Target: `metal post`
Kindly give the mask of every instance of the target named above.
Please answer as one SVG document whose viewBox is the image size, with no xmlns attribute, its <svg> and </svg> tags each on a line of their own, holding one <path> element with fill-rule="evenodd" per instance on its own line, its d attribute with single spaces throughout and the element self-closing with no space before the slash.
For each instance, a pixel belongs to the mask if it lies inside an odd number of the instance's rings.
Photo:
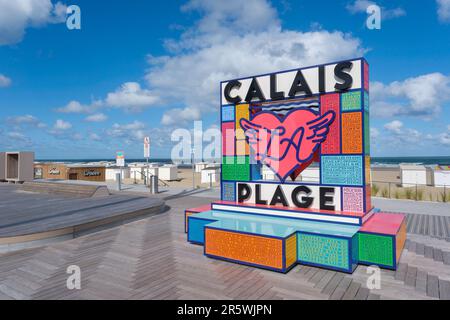
<svg viewBox="0 0 450 320">
<path fill-rule="evenodd" d="M 388 186 L 388 191 L 389 199 L 391 199 L 391 184 L 389 181 Z"/>
<path fill-rule="evenodd" d="M 192 172 L 192 182 L 193 190 L 195 190 L 195 172 L 194 155 L 195 150 L 193 147 L 191 150 L 191 156 Z"/>
<path fill-rule="evenodd" d="M 210 189 L 212 189 L 212 173 L 209 173 L 210 181 Z"/>
<path fill-rule="evenodd" d="M 158 192 L 158 176 L 154 175 L 152 175 L 151 180 L 151 193 L 153 194 L 157 194 Z"/>
<path fill-rule="evenodd" d="M 134 171 L 134 184 L 137 184 L 136 175 L 136 171 Z"/>
<path fill-rule="evenodd" d="M 444 184 L 444 194 L 443 201 L 445 204 L 446 200 L 446 184 Z"/>
<path fill-rule="evenodd" d="M 121 173 L 116 173 L 116 180 L 118 185 L 118 189 L 119 191 L 123 190 L 121 188 Z"/>
<path fill-rule="evenodd" d="M 146 159 L 147 165 L 146 180 L 148 180 L 149 168 L 149 158 L 147 157 Z M 150 181 L 147 182 L 150 183 Z"/>
<path fill-rule="evenodd" d="M 415 195 L 415 199 L 417 202 L 418 198 L 418 186 L 416 182 Z"/>
</svg>

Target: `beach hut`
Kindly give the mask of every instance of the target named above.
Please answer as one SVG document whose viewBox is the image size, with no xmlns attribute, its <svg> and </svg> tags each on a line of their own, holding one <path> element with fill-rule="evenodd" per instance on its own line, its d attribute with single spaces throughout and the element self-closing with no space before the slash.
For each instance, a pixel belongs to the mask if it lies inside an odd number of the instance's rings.
<svg viewBox="0 0 450 320">
<path fill-rule="evenodd" d="M 215 183 L 219 181 L 220 179 L 220 167 L 216 166 L 209 166 L 211 167 L 204 168 L 201 172 L 201 183 Z"/>
<path fill-rule="evenodd" d="M 4 181 L 6 176 L 5 173 L 5 152 L 0 152 L 0 181 Z"/>
<path fill-rule="evenodd" d="M 195 163 L 195 172 L 197 173 L 201 173 L 203 169 L 207 168 L 209 165 L 209 163 L 207 162 L 198 162 L 200 163 Z"/>
<path fill-rule="evenodd" d="M 263 180 L 276 180 L 276 177 L 274 172 L 268 167 L 264 165 L 262 166 L 261 175 Z"/>
<path fill-rule="evenodd" d="M 308 182 L 315 182 L 319 183 L 320 181 L 320 171 L 319 167 L 309 167 L 302 171 L 301 174 L 301 181 Z"/>
<path fill-rule="evenodd" d="M 427 183 L 427 171 L 425 165 L 413 164 L 400 164 L 401 181 L 402 187 L 415 187 L 416 185 L 421 186 L 425 186 Z"/>
<path fill-rule="evenodd" d="M 122 180 L 131 178 L 130 177 L 130 168 L 128 167 L 121 167 L 114 166 L 110 167 L 107 167 L 105 171 L 106 180 L 111 180 L 116 181 L 117 176 L 115 175 L 120 174 Z"/>
<path fill-rule="evenodd" d="M 434 186 L 438 187 L 442 187 L 447 186 L 445 187 L 450 187 L 450 166 L 448 165 L 439 165 L 441 166 L 436 166 L 434 170 Z"/>
<path fill-rule="evenodd" d="M 12 182 L 20 182 L 33 181 L 34 177 L 34 152 L 5 152 L 5 180 Z"/>
<path fill-rule="evenodd" d="M 178 167 L 175 165 L 165 165 L 158 168 L 158 178 L 161 180 L 166 181 L 170 181 L 177 180 L 178 178 Z"/>
<path fill-rule="evenodd" d="M 143 163 L 132 163 L 128 165 L 128 166 L 130 170 L 130 176 L 132 179 L 139 180 L 139 181 L 144 179 L 144 167 L 147 165 Z"/>
</svg>

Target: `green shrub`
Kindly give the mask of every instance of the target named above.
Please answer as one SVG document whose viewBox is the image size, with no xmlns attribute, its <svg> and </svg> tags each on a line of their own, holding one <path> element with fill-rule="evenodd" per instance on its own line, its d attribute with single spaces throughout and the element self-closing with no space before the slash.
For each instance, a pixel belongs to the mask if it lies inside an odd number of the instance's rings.
<svg viewBox="0 0 450 320">
<path fill-rule="evenodd" d="M 416 200 L 422 201 L 424 197 L 424 190 L 422 189 L 418 189 L 416 195 Z"/>
<path fill-rule="evenodd" d="M 381 191 L 381 196 L 385 198 L 388 198 L 389 196 L 389 192 L 387 188 L 383 188 Z"/>
<path fill-rule="evenodd" d="M 444 192 L 444 191 L 439 193 L 439 197 L 438 201 L 446 202 L 450 202 L 450 193 L 448 192 Z"/>
<path fill-rule="evenodd" d="M 379 189 L 378 185 L 374 184 L 372 184 L 372 195 L 375 196 L 378 194 L 379 190 Z"/>
<path fill-rule="evenodd" d="M 394 198 L 396 199 L 400 199 L 401 197 L 401 191 L 398 189 L 396 189 L 394 193 Z"/>
<path fill-rule="evenodd" d="M 405 192 L 406 199 L 410 199 L 410 200 L 414 199 L 413 190 L 411 188 L 407 188 L 406 187 Z"/>
</svg>

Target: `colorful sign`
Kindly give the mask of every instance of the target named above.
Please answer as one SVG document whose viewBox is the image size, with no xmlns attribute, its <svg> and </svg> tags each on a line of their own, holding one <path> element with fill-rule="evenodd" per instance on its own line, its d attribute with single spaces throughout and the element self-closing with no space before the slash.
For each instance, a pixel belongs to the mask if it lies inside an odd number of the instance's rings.
<svg viewBox="0 0 450 320">
<path fill-rule="evenodd" d="M 124 167 L 125 165 L 125 156 L 123 151 L 118 151 L 116 154 L 116 166 L 120 167 Z"/>
<path fill-rule="evenodd" d="M 369 68 L 366 61 L 361 58 L 352 60 L 221 82 L 221 113 L 222 144 L 221 201 L 214 202 L 201 213 L 192 208 L 185 211 L 185 224 L 188 241 L 205 246 L 204 254 L 209 257 L 285 273 L 297 264 L 302 264 L 352 273 L 358 264 L 374 264 L 385 268 L 396 269 L 406 238 L 405 215 L 380 213 L 371 206 L 369 102 Z"/>
<path fill-rule="evenodd" d="M 289 192 L 300 186 L 311 189 L 312 204 L 308 209 L 321 209 L 320 191 L 327 187 L 334 190 L 332 210 L 366 212 L 371 209 L 369 193 L 370 180 L 365 169 L 369 164 L 370 159 L 369 132 L 365 127 L 369 122 L 369 111 L 364 102 L 369 99 L 364 79 L 364 70 L 368 70 L 367 63 L 363 58 L 341 62 L 265 75 L 226 81 L 221 84 L 222 118 L 222 149 L 223 153 L 222 174 L 222 200 L 230 200 L 233 196 L 228 190 L 235 189 L 234 200 L 238 191 L 239 185 L 233 187 L 229 184 L 248 183 L 266 180 L 274 185 L 279 184 L 294 185 L 283 190 Z M 302 173 L 312 166 L 318 167 L 319 175 L 316 182 L 317 186 L 310 188 L 308 183 L 303 182 Z M 289 207 L 299 207 L 292 203 L 292 194 L 285 194 L 286 201 L 277 200 L 279 204 L 287 203 Z M 273 172 L 275 179 L 266 178 L 266 168 Z M 252 190 L 252 195 L 243 202 L 253 201 L 257 190 Z M 273 194 L 265 194 L 267 202 L 271 204 Z M 341 200 L 345 197 L 351 204 L 342 205 Z M 277 188 L 261 185 L 266 190 L 272 190 Z M 347 189 L 344 196 L 344 187 L 351 187 L 359 189 Z"/>
</svg>

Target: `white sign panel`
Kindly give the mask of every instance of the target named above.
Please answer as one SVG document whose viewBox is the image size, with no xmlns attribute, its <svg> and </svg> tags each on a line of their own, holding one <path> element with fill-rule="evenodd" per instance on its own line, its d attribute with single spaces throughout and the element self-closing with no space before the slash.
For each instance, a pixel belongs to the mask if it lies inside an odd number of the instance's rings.
<svg viewBox="0 0 450 320">
<path fill-rule="evenodd" d="M 252 204 L 269 205 L 273 205 L 305 209 L 341 211 L 341 187 L 328 186 L 310 185 L 282 184 L 237 182 L 236 186 L 238 202 Z"/>
<path fill-rule="evenodd" d="M 362 63 L 361 59 L 356 59 L 337 63 L 288 71 L 284 71 L 272 74 L 234 80 L 223 82 L 221 85 L 222 89 L 222 105 L 241 103 L 260 102 L 275 100 L 281 100 L 312 95 L 345 91 L 356 89 L 360 89 L 362 85 Z"/>
<path fill-rule="evenodd" d="M 144 140 L 144 158 L 150 158 L 150 137 L 145 137 Z"/>
</svg>

